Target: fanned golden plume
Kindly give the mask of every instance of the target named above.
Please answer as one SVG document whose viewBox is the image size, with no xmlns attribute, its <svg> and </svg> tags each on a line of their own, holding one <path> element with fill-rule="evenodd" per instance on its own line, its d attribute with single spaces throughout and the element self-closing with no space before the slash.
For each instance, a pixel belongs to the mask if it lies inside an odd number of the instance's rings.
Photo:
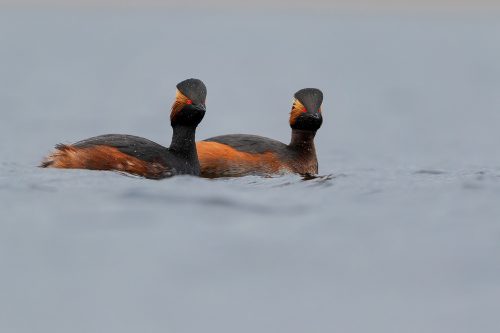
<svg viewBox="0 0 500 333">
<path fill-rule="evenodd" d="M 302 113 L 306 112 L 306 108 L 305 107 L 299 100 L 295 99 L 294 98 L 292 109 L 290 115 L 290 125 L 294 125 L 296 121 L 296 120 Z"/>
<path fill-rule="evenodd" d="M 170 118 L 172 122 L 179 111 L 180 112 L 188 102 L 190 98 L 188 98 L 178 90 L 176 90 L 176 97 L 174 103 L 173 102 Z"/>
</svg>

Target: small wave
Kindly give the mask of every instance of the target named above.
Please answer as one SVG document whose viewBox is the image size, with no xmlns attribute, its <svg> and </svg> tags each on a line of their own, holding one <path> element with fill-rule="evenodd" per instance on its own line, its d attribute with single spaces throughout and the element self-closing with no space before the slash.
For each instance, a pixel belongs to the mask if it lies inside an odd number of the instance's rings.
<svg viewBox="0 0 500 333">
<path fill-rule="evenodd" d="M 307 182 L 307 185 L 317 187 L 328 187 L 333 186 L 335 180 L 341 178 L 347 177 L 347 175 L 342 173 L 340 174 L 332 174 L 313 176 L 309 175 L 305 176 L 302 178 L 302 182 Z"/>
<path fill-rule="evenodd" d="M 414 174 L 419 175 L 417 174 L 424 175 L 440 175 L 447 174 L 447 172 L 445 171 L 433 169 L 420 169 L 422 170 L 418 170 L 413 173 Z"/>
<path fill-rule="evenodd" d="M 213 207 L 219 207 L 254 213 L 259 215 L 280 214 L 289 214 L 294 215 L 305 212 L 307 208 L 306 206 L 296 205 L 281 205 L 274 203 L 245 202 L 249 198 L 244 198 L 238 200 L 228 196 L 223 196 L 210 194 L 205 196 L 199 195 L 194 196 L 190 195 L 163 193 L 152 193 L 141 190 L 139 191 L 136 190 L 132 191 L 128 191 L 121 196 L 127 199 L 135 199 L 146 200 L 149 202 L 163 203 L 167 202 L 172 204 L 181 205 L 197 205 Z"/>
</svg>

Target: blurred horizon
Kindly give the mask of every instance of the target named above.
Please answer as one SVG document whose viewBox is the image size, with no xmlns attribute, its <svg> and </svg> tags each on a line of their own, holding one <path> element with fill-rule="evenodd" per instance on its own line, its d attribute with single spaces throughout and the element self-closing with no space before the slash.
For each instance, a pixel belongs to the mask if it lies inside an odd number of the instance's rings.
<svg viewBox="0 0 500 333">
<path fill-rule="evenodd" d="M 81 0 L 0 0 L 0 8 L 97 8 L 165 8 L 169 9 L 176 8 L 205 9 L 210 8 L 223 9 L 306 9 L 337 10 L 341 9 L 350 10 L 380 10 L 384 11 L 391 10 L 440 10 L 448 11 L 479 10 L 500 10 L 500 2 L 495 0 L 424 0 L 420 1 L 416 0 L 357 0 L 353 1 L 345 0 L 313 0 L 305 2 L 300 0 L 259 0 L 251 1 L 211 0 L 206 1 L 200 0 L 143 0 L 89 0 L 85 1 Z"/>
</svg>

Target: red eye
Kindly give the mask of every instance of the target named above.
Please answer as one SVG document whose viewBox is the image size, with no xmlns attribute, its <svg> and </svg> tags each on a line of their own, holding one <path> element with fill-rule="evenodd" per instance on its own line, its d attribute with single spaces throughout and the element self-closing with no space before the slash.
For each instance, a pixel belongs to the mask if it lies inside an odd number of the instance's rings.
<svg viewBox="0 0 500 333">
<path fill-rule="evenodd" d="M 192 104 L 192 100 L 188 99 L 186 103 L 186 104 L 191 105 Z"/>
<path fill-rule="evenodd" d="M 304 107 L 303 110 L 304 114 L 305 113 L 307 112 L 307 108 Z"/>
</svg>

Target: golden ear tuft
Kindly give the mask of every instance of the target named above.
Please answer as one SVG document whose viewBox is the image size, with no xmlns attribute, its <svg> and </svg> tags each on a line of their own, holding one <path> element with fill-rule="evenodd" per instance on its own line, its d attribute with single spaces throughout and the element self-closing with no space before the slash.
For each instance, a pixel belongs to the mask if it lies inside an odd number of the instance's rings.
<svg viewBox="0 0 500 333">
<path fill-rule="evenodd" d="M 298 99 L 294 99 L 292 109 L 290 115 L 290 125 L 294 125 L 296 121 L 297 118 L 303 113 L 307 111 L 305 107 Z"/>
<path fill-rule="evenodd" d="M 188 98 L 178 90 L 176 90 L 176 96 L 173 105 L 172 104 L 172 109 L 170 117 L 171 121 L 173 121 L 178 112 L 183 109 L 186 104 L 188 104 L 189 98 Z"/>
</svg>

